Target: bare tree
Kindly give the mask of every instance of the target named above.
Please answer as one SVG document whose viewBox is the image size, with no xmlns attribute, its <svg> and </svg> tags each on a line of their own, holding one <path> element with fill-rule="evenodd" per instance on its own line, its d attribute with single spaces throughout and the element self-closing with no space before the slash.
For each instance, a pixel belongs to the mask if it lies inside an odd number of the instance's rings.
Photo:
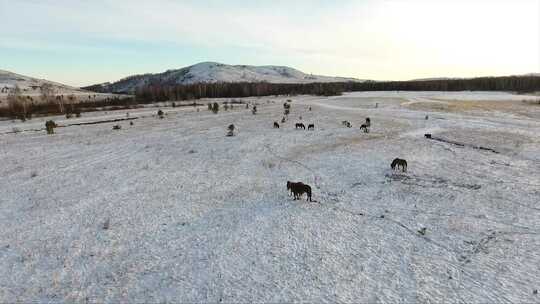
<svg viewBox="0 0 540 304">
<path fill-rule="evenodd" d="M 41 97 L 43 102 L 48 103 L 54 102 L 56 99 L 57 105 L 58 103 L 59 110 L 63 115 L 64 111 L 64 103 L 62 98 L 56 98 L 56 91 L 53 85 L 49 83 L 43 83 L 41 87 Z"/>
<path fill-rule="evenodd" d="M 27 119 L 28 109 L 27 98 L 23 97 L 20 87 L 17 85 L 12 89 L 11 89 L 8 95 L 7 99 L 8 103 L 8 107 L 10 108 L 11 113 L 19 118 L 24 121 Z"/>
</svg>

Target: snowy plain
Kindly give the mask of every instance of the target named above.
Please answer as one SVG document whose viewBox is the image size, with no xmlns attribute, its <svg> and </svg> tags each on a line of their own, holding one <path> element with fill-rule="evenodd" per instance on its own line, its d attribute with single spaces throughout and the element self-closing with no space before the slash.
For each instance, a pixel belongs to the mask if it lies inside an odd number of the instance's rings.
<svg viewBox="0 0 540 304">
<path fill-rule="evenodd" d="M 540 272 L 540 105 L 523 102 L 537 97 L 501 93 L 469 92 L 363 92 L 328 98 L 311 96 L 255 98 L 242 99 L 259 106 L 256 116 L 242 104 L 212 115 L 205 107 L 165 108 L 165 119 L 155 118 L 155 109 L 129 110 L 134 125 L 124 122 L 57 128 L 55 136 L 33 130 L 43 128 L 44 117 L 25 122 L 0 121 L 0 302 L 211 302 L 215 303 L 252 302 L 399 302 L 540 303 Z M 316 202 L 293 201 L 284 187 L 288 180 L 311 184 Z M 54 118 L 59 124 L 126 117 L 126 111 L 84 113 L 81 119 Z M 405 158 L 409 163 L 408 173 L 393 172 L 389 165 L 395 157 Z M 289 121 L 273 130 L 272 123 L 281 120 L 286 99 L 293 100 Z M 315 131 L 294 130 L 295 122 L 315 123 Z M 460 146 L 423 138 L 425 133 L 467 145 Z M 361 133 L 358 126 L 369 116 L 372 121 L 371 133 Z M 237 127 L 236 137 L 225 137 L 229 123 Z M 500 153 L 480 150 L 473 146 L 486 146 Z M 353 129 L 342 126 L 342 120 L 353 122 Z M 114 124 L 121 124 L 122 130 L 111 130 Z M 14 128 L 27 131 L 8 134 Z"/>
</svg>

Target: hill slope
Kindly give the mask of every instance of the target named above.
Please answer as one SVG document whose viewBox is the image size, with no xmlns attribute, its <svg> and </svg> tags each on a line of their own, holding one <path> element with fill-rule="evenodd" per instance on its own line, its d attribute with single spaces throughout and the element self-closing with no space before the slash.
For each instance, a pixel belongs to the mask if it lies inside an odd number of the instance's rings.
<svg viewBox="0 0 540 304">
<path fill-rule="evenodd" d="M 35 78 L 18 74 L 4 70 L 0 70 L 0 94 L 8 94 L 11 89 L 18 85 L 25 95 L 35 95 L 41 93 L 41 86 L 46 83 L 52 85 L 55 90 L 58 94 L 75 94 L 85 92 L 81 89 L 58 83 L 42 79 Z"/>
<path fill-rule="evenodd" d="M 351 78 L 322 76 L 307 74 L 293 68 L 282 66 L 259 66 L 237 65 L 229 65 L 212 62 L 205 62 L 180 69 L 167 71 L 163 73 L 137 75 L 128 77 L 113 83 L 107 83 L 90 86 L 84 88 L 92 91 L 109 93 L 113 92 L 132 93 L 139 87 L 150 84 L 160 84 L 164 85 L 227 82 L 258 82 L 281 83 L 301 83 L 362 81 L 362 80 Z"/>
</svg>

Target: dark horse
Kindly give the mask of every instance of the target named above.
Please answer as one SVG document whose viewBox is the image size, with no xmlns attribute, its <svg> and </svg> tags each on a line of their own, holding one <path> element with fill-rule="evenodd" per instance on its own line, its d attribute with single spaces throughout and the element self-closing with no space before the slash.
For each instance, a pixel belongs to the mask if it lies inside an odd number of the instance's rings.
<svg viewBox="0 0 540 304">
<path fill-rule="evenodd" d="M 311 187 L 308 185 L 304 184 L 300 182 L 297 183 L 288 181 L 287 184 L 287 190 L 291 192 L 294 196 L 294 200 L 298 200 L 302 197 L 304 193 L 307 194 L 307 199 L 305 199 L 311 202 L 312 202 L 312 194 Z"/>
<path fill-rule="evenodd" d="M 366 124 L 362 124 L 360 128 L 360 130 L 363 130 L 365 134 L 366 133 L 369 133 L 369 126 Z"/>
<path fill-rule="evenodd" d="M 406 172 L 407 170 L 407 161 L 403 159 L 395 158 L 397 159 L 394 159 L 391 165 L 391 167 L 394 171 L 395 170 L 397 166 L 398 171 L 400 166 L 401 167 L 403 172 Z"/>
<path fill-rule="evenodd" d="M 302 123 L 296 123 L 295 128 L 298 129 L 300 128 L 305 130 L 306 128 L 304 124 Z"/>
<path fill-rule="evenodd" d="M 276 128 L 278 128 L 279 130 L 280 126 L 278 123 L 279 122 L 274 122 L 274 123 L 273 127 Z"/>
<path fill-rule="evenodd" d="M 309 124 L 308 126 L 308 130 L 314 130 L 315 127 L 314 124 Z"/>
</svg>

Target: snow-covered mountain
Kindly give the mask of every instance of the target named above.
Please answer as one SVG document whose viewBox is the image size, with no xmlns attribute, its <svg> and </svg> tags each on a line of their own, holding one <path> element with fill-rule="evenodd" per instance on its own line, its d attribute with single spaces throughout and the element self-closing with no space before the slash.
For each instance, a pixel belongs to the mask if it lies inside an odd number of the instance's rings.
<svg viewBox="0 0 540 304">
<path fill-rule="evenodd" d="M 28 95 L 34 95 L 41 94 L 41 88 L 43 84 L 47 83 L 53 86 L 57 94 L 75 94 L 85 92 L 81 89 L 54 82 L 42 79 L 35 78 L 18 74 L 4 70 L 0 70 L 0 94 L 8 94 L 11 89 L 17 86 L 22 90 L 23 94 Z"/>
<path fill-rule="evenodd" d="M 204 62 L 195 65 L 175 70 L 169 70 L 163 73 L 137 75 L 128 77 L 113 83 L 107 83 L 86 87 L 85 89 L 101 92 L 113 92 L 132 93 L 138 88 L 150 84 L 192 84 L 197 83 L 236 82 L 258 82 L 281 83 L 303 83 L 326 82 L 333 82 L 364 81 L 355 78 L 333 77 L 307 74 L 293 68 L 282 66 L 259 66 L 237 65 L 229 65 L 212 62 Z"/>
</svg>

